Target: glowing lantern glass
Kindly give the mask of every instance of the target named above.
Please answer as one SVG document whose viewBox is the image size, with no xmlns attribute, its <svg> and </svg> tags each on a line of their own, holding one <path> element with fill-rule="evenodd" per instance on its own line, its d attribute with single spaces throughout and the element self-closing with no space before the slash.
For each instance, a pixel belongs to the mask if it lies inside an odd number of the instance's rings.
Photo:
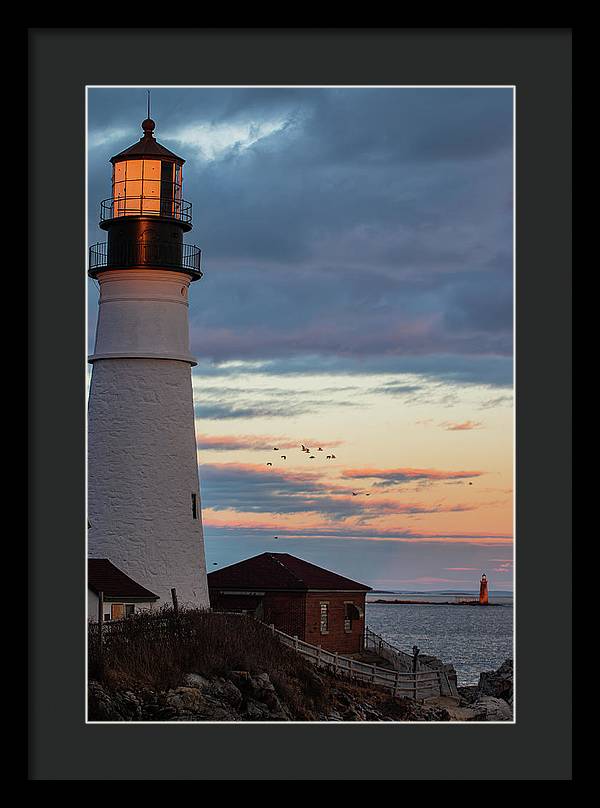
<svg viewBox="0 0 600 808">
<path fill-rule="evenodd" d="M 170 160 L 146 158 L 117 160 L 113 166 L 113 217 L 151 215 L 180 219 L 182 195 L 182 174 L 181 165 Z"/>
</svg>

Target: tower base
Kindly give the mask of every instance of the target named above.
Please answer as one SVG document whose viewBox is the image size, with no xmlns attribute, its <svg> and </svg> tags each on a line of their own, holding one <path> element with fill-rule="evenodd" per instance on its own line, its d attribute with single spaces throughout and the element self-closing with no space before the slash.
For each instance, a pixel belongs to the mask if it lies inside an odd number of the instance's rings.
<svg viewBox="0 0 600 808">
<path fill-rule="evenodd" d="M 99 358 L 94 362 L 89 402 L 88 477 L 88 549 L 91 557 L 108 559 L 135 580 L 159 596 L 158 606 L 171 603 L 171 588 L 176 588 L 179 605 L 205 608 L 209 607 L 201 514 L 190 363 L 185 361 L 145 358 Z"/>
</svg>

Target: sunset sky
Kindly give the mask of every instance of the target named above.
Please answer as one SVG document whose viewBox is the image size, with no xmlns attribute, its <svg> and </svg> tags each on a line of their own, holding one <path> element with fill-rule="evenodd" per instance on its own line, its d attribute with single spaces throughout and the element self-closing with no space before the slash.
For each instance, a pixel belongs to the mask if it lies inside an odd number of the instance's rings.
<svg viewBox="0 0 600 808">
<path fill-rule="evenodd" d="M 288 552 L 378 588 L 412 590 L 477 589 L 481 572 L 487 572 L 491 590 L 512 589 L 513 523 L 513 98 L 511 89 L 431 89 L 153 88 L 152 111 L 158 141 L 185 158 L 183 197 L 193 203 L 194 227 L 185 240 L 202 248 L 204 278 L 190 287 L 191 348 L 199 363 L 193 370 L 199 465 L 208 571 L 265 551 Z M 106 240 L 98 225 L 100 200 L 110 196 L 111 156 L 138 140 L 146 113 L 146 89 L 88 89 L 88 243 Z M 88 284 L 90 354 L 96 323 L 98 293 L 92 280 Z"/>
</svg>

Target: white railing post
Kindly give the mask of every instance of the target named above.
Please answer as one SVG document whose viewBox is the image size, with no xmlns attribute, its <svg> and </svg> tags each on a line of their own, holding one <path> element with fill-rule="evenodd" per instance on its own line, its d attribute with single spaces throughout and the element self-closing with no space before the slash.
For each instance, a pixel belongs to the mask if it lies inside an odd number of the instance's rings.
<svg viewBox="0 0 600 808">
<path fill-rule="evenodd" d="M 294 642 L 294 646 L 295 650 L 298 650 L 298 637 L 299 636 L 295 635 L 293 637 Z"/>
<path fill-rule="evenodd" d="M 270 624 L 271 631 L 274 636 L 275 633 L 275 627 L 273 623 Z"/>
<path fill-rule="evenodd" d="M 397 692 L 399 679 L 399 673 L 397 670 L 396 672 L 393 690 L 393 696 L 395 697 L 397 696 Z"/>
<path fill-rule="evenodd" d="M 338 653 L 336 650 L 334 657 L 334 673 L 336 673 L 337 675 L 338 665 Z"/>
</svg>

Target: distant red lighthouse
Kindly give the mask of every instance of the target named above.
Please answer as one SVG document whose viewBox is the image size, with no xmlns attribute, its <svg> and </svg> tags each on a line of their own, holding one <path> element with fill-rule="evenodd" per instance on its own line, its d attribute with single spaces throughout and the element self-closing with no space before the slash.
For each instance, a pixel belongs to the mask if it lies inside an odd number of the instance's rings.
<svg viewBox="0 0 600 808">
<path fill-rule="evenodd" d="M 482 606 L 488 604 L 488 582 L 485 573 L 481 577 L 480 585 L 479 602 Z"/>
</svg>

